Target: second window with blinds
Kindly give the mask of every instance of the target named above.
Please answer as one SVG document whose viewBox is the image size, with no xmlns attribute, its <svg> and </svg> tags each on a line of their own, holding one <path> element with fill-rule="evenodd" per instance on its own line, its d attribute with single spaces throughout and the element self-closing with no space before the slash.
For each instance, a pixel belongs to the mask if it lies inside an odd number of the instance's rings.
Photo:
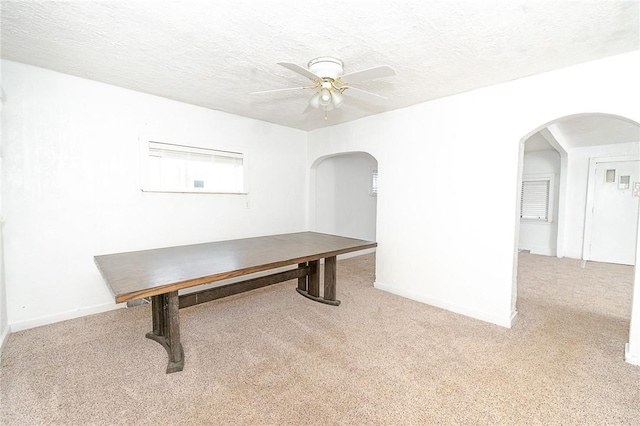
<svg viewBox="0 0 640 426">
<path fill-rule="evenodd" d="M 520 203 L 521 211 L 520 218 L 527 221 L 548 222 L 552 222 L 553 214 L 553 201 L 554 179 L 553 175 L 524 175 L 522 181 L 521 196 Z"/>
</svg>

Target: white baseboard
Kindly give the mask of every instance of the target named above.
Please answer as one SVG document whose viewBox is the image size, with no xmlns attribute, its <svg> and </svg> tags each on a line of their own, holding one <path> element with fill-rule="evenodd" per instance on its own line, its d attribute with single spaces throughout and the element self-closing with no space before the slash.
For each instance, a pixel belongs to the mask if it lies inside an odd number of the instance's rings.
<svg viewBox="0 0 640 426">
<path fill-rule="evenodd" d="M 625 361 L 633 365 L 640 366 L 640 356 L 637 356 L 630 353 L 629 347 L 629 343 L 626 343 L 625 348 Z"/>
<path fill-rule="evenodd" d="M 538 247 L 531 246 L 527 247 L 520 247 L 519 250 L 529 250 L 531 254 L 542 255 L 556 257 L 557 255 L 557 251 L 555 248 L 543 247 Z"/>
<path fill-rule="evenodd" d="M 507 317 L 501 317 L 472 309 L 467 308 L 456 305 L 436 299 L 434 299 L 393 287 L 388 286 L 377 281 L 373 284 L 375 288 L 436 307 L 476 319 L 497 325 L 507 328 L 511 328 L 515 320 L 517 312 L 514 312 Z"/>
<path fill-rule="evenodd" d="M 376 248 L 370 248 L 372 249 L 367 249 L 359 251 L 346 253 L 344 254 L 338 255 L 337 258 L 338 260 L 342 259 L 346 259 L 354 257 L 362 256 L 367 254 L 374 253 L 376 252 Z"/>
<path fill-rule="evenodd" d="M 2 353 L 6 343 L 7 343 L 11 330 L 11 328 L 7 325 L 0 333 L 0 358 L 1 360 Z"/>
<path fill-rule="evenodd" d="M 105 312 L 126 307 L 126 303 L 119 304 L 109 303 L 107 304 L 99 305 L 83 308 L 77 310 L 69 311 L 41 317 L 34 319 L 12 323 L 9 324 L 11 332 L 15 332 L 28 329 L 72 319 L 94 314 Z"/>
</svg>

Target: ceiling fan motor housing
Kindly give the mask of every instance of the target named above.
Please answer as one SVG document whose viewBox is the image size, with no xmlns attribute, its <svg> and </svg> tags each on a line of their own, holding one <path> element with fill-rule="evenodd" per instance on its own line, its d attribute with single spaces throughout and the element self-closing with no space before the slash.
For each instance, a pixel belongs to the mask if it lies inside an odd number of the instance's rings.
<svg viewBox="0 0 640 426">
<path fill-rule="evenodd" d="M 342 61 L 336 58 L 330 57 L 318 57 L 308 62 L 308 69 L 314 74 L 324 79 L 327 78 L 334 80 L 343 74 L 343 67 L 344 65 Z"/>
</svg>

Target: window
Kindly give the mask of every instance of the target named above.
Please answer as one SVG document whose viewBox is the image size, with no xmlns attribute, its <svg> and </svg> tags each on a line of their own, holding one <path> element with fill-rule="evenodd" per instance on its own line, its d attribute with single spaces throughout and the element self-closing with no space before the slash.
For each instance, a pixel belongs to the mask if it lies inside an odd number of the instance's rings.
<svg viewBox="0 0 640 426">
<path fill-rule="evenodd" d="M 377 196 L 378 192 L 378 170 L 376 169 L 372 169 L 371 176 L 371 196 Z"/>
<path fill-rule="evenodd" d="M 551 222 L 553 216 L 552 211 L 553 175 L 535 177 L 527 176 L 523 177 L 520 202 L 521 206 L 521 219 L 532 221 Z"/>
<path fill-rule="evenodd" d="M 173 192 L 235 193 L 243 193 L 245 189 L 244 180 L 244 154 L 240 152 L 227 151 L 165 143 L 149 141 L 147 147 L 146 164 L 143 181 L 147 178 L 142 190 L 150 191 Z"/>
</svg>

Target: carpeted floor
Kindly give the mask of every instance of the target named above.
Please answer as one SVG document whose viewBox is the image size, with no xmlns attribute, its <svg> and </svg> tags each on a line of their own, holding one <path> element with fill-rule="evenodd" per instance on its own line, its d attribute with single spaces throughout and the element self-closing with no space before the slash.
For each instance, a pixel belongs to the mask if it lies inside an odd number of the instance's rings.
<svg viewBox="0 0 640 426">
<path fill-rule="evenodd" d="M 569 425 L 640 424 L 640 369 L 622 360 L 629 329 L 633 267 L 592 263 L 582 270 L 580 261 L 520 254 L 518 316 L 512 330 L 499 327 L 373 289 L 374 255 L 340 261 L 338 269 L 338 297 L 343 301 L 339 308 L 314 303 L 296 294 L 293 281 L 181 310 L 181 329 L 186 361 L 184 372 L 165 375 L 166 353 L 161 346 L 143 336 L 150 328 L 149 305 L 86 317 L 12 334 L 3 353 L 0 372 L 0 425 L 60 424 L 77 425 L 100 424 L 332 425 L 395 424 Z"/>
</svg>

